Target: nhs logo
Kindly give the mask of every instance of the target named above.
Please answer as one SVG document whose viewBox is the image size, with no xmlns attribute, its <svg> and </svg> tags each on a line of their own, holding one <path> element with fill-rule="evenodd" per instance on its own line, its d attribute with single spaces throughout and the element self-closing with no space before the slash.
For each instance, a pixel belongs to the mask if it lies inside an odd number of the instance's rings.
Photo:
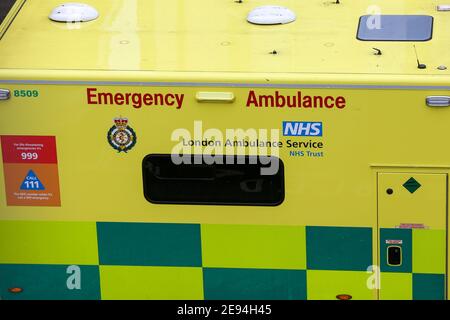
<svg viewBox="0 0 450 320">
<path fill-rule="evenodd" d="M 287 121 L 283 121 L 283 136 L 322 136 L 323 130 L 322 122 L 305 122 Z"/>
</svg>

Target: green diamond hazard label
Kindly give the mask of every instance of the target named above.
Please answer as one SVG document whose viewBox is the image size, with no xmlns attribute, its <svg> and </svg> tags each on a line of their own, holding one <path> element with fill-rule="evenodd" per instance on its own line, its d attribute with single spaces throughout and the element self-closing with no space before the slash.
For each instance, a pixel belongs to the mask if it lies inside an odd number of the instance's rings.
<svg viewBox="0 0 450 320">
<path fill-rule="evenodd" d="M 412 177 L 404 183 L 403 186 L 404 187 L 411 193 L 413 193 L 422 186 L 421 185 L 417 180 L 416 180 Z"/>
</svg>

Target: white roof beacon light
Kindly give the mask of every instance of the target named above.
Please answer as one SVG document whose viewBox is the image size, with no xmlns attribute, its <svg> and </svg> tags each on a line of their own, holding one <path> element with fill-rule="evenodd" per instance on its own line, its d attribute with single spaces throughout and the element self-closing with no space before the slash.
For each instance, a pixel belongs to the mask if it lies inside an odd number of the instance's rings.
<svg viewBox="0 0 450 320">
<path fill-rule="evenodd" d="M 287 8 L 279 6 L 262 6 L 254 9 L 249 13 L 247 17 L 247 21 L 253 24 L 264 25 L 286 24 L 292 22 L 296 20 L 296 16 L 294 12 Z"/>
<path fill-rule="evenodd" d="M 81 3 L 65 3 L 53 9 L 49 16 L 51 20 L 59 22 L 85 22 L 95 20 L 99 15 L 97 10 L 91 6 Z"/>
</svg>

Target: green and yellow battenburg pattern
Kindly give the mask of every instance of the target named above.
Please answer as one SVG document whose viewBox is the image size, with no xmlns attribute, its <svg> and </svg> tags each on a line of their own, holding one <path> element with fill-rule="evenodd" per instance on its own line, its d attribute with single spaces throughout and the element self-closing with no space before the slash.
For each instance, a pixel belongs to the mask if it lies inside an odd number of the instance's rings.
<svg viewBox="0 0 450 320">
<path fill-rule="evenodd" d="M 56 222 L 0 221 L 0 299 L 253 299 L 335 299 L 337 294 L 350 294 L 355 299 L 375 299 L 377 294 L 366 286 L 371 274 L 366 270 L 372 264 L 372 228 L 352 227 L 237 225 L 99 222 Z M 402 240 L 403 251 L 412 253 L 394 273 L 381 258 L 381 299 L 444 299 L 445 269 L 445 247 L 428 250 L 429 243 L 444 243 L 445 231 L 423 230 L 380 229 L 381 246 L 384 239 L 394 237 Z M 66 281 L 70 275 L 66 270 L 72 264 L 80 267 L 81 289 L 68 289 Z M 22 288 L 22 293 L 10 293 L 9 288 Z"/>
<path fill-rule="evenodd" d="M 440 300 L 445 298 L 445 278 L 446 234 L 445 230 L 407 229 L 380 229 L 380 252 L 386 252 L 386 240 L 394 238 L 402 241 L 401 247 L 403 251 L 403 260 L 400 266 L 394 268 L 386 264 L 386 255 L 380 254 L 381 266 L 381 274 L 380 278 L 381 286 L 380 299 L 433 300 Z"/>
</svg>

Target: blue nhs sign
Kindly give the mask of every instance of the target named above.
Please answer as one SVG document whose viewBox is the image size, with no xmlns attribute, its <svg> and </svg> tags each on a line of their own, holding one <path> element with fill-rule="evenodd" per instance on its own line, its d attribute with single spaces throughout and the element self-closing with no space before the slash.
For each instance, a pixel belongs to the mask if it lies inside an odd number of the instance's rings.
<svg viewBox="0 0 450 320">
<path fill-rule="evenodd" d="M 322 136 L 323 130 L 322 122 L 307 122 L 287 121 L 283 121 L 283 136 Z"/>
</svg>

